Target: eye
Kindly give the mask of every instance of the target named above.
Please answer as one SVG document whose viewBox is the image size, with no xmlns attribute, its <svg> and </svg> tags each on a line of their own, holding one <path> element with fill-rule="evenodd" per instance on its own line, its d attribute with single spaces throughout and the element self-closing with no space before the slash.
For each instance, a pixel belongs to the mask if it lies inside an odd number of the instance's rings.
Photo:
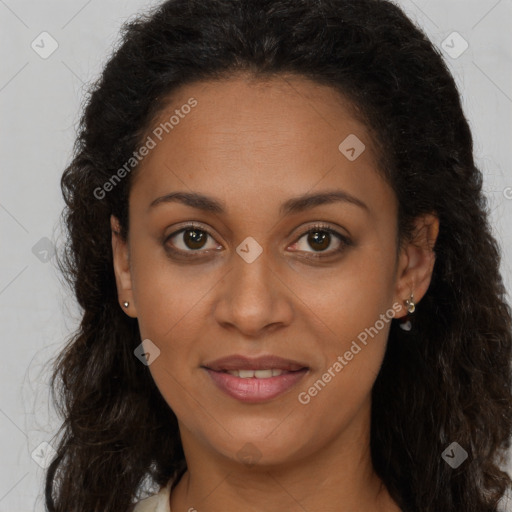
<svg viewBox="0 0 512 512">
<path fill-rule="evenodd" d="M 206 230 L 195 224 L 190 224 L 166 237 L 164 245 L 168 251 L 174 254 L 184 253 L 205 252 L 209 250 L 217 250 L 220 245 L 216 243 L 210 242 L 210 247 L 208 247 L 208 238 L 214 239 Z M 195 254 L 183 254 L 187 257 L 195 257 Z"/>
<path fill-rule="evenodd" d="M 291 247 L 293 252 L 304 252 L 310 254 L 303 257 L 312 259 L 332 256 L 343 252 L 347 246 L 353 245 L 352 241 L 348 238 L 330 227 L 322 224 L 317 224 L 306 231 L 300 237 Z M 167 236 L 164 241 L 165 250 L 174 257 L 194 258 L 200 256 L 213 250 L 218 250 L 223 247 L 216 243 L 211 234 L 201 226 L 196 224 L 189 224 Z M 308 251 L 307 246 L 313 249 L 313 251 Z M 211 239 L 209 248 L 208 245 L 209 239 Z"/>
<path fill-rule="evenodd" d="M 318 258 L 325 256 L 321 253 L 326 253 L 326 256 L 341 253 L 348 246 L 352 245 L 352 241 L 347 237 L 339 233 L 328 226 L 319 224 L 312 227 L 302 234 L 298 240 L 291 247 L 295 250 L 306 252 L 310 252 L 314 253 L 305 257 L 312 258 Z M 307 246 L 311 247 L 314 251 L 308 251 Z"/>
</svg>

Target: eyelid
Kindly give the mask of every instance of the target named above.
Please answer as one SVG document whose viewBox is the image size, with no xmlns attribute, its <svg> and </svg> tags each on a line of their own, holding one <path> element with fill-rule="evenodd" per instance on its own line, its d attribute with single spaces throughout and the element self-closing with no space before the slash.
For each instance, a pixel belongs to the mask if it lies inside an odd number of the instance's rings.
<svg viewBox="0 0 512 512">
<path fill-rule="evenodd" d="M 201 223 L 197 221 L 187 221 L 181 224 L 183 225 L 178 225 L 170 234 L 163 237 L 163 244 L 166 245 L 169 240 L 175 236 L 185 231 L 192 230 L 196 230 L 201 231 L 205 233 L 214 240 L 218 243 L 215 236 L 212 233 L 210 229 Z M 179 250 L 181 249 L 176 249 L 176 251 L 183 252 L 194 252 L 201 253 L 207 252 L 210 250 L 185 251 Z"/>
<path fill-rule="evenodd" d="M 317 222 L 312 225 L 303 229 L 296 236 L 291 245 L 295 244 L 302 238 L 311 232 L 320 231 L 324 231 L 338 238 L 343 247 L 339 249 L 315 252 L 316 251 L 293 251 L 296 252 L 305 252 L 313 256 L 303 256 L 306 258 L 313 258 L 313 259 L 325 257 L 329 255 L 335 255 L 343 251 L 344 247 L 353 245 L 353 241 L 348 236 L 341 233 L 329 225 L 322 222 Z M 173 237 L 185 231 L 195 229 L 203 232 L 217 243 L 219 243 L 207 227 L 199 222 L 195 221 L 188 221 L 168 235 L 164 237 L 163 244 L 167 247 L 167 242 Z M 212 251 L 217 251 L 214 249 L 200 250 L 194 250 L 184 251 L 180 249 L 172 248 L 170 251 L 176 254 L 186 255 L 185 257 L 193 258 Z"/>
<path fill-rule="evenodd" d="M 351 243 L 350 235 L 341 233 L 338 229 L 322 221 L 318 221 L 320 222 L 315 222 L 311 225 L 306 228 L 300 228 L 300 235 L 295 235 L 298 237 L 297 240 L 310 232 L 314 232 L 315 230 L 320 231 L 325 231 L 336 236 L 337 236 L 348 243 Z"/>
<path fill-rule="evenodd" d="M 325 258 L 338 255 L 348 247 L 353 246 L 354 244 L 351 238 L 347 235 L 341 233 L 336 229 L 322 222 L 318 222 L 311 226 L 310 226 L 304 230 L 301 230 L 301 234 L 295 237 L 292 245 L 297 243 L 305 236 L 312 232 L 320 231 L 329 233 L 338 239 L 341 245 L 338 249 L 322 251 L 293 251 L 298 253 L 305 252 L 309 256 L 302 256 L 306 259 L 316 259 Z"/>
</svg>

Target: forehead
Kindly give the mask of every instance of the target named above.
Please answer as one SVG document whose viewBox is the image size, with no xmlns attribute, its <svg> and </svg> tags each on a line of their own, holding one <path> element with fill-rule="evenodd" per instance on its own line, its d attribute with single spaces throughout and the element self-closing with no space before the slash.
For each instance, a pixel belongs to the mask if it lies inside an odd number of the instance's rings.
<svg viewBox="0 0 512 512">
<path fill-rule="evenodd" d="M 375 151 L 366 126 L 354 117 L 352 105 L 334 89 L 297 76 L 283 76 L 262 80 L 240 75 L 224 80 L 198 82 L 184 86 L 173 93 L 167 106 L 162 110 L 149 128 L 147 134 L 154 142 L 154 146 L 139 166 L 132 189 L 138 197 L 143 196 L 147 203 L 159 195 L 178 190 L 199 192 L 219 197 L 242 196 L 248 200 L 255 195 L 265 199 L 266 204 L 272 198 L 301 195 L 318 187 L 323 189 L 344 186 L 353 195 L 365 195 L 369 187 L 387 187 L 377 172 Z M 250 208 L 254 207 L 249 200 L 245 205 Z"/>
<path fill-rule="evenodd" d="M 332 88 L 298 76 L 279 76 L 262 80 L 242 74 L 237 74 L 228 79 L 198 82 L 182 86 L 169 97 L 169 103 L 152 123 L 148 132 L 154 132 L 157 139 L 174 139 L 166 141 L 177 146 L 200 147 L 204 152 L 212 147 L 219 151 L 229 152 L 231 157 L 237 153 L 257 152 L 263 148 L 266 156 L 271 149 L 279 150 L 287 158 L 310 155 L 317 160 L 321 155 L 317 152 L 311 155 L 311 147 L 329 147 L 337 151 L 340 138 L 345 135 L 356 134 L 365 141 L 367 148 L 371 143 L 365 125 L 355 119 L 353 105 Z M 197 104 L 192 109 L 187 106 L 192 100 Z"/>
</svg>

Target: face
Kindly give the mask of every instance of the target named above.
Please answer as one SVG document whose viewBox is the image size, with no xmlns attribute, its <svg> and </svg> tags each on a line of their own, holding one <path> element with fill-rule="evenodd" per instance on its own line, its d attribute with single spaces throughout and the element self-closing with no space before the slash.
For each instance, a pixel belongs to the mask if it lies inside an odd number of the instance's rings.
<svg viewBox="0 0 512 512">
<path fill-rule="evenodd" d="M 397 256 L 397 204 L 394 192 L 377 172 L 376 155 L 366 127 L 354 118 L 345 100 L 331 89 L 297 77 L 257 82 L 238 76 L 225 81 L 196 83 L 182 87 L 148 133 L 154 144 L 139 166 L 129 196 L 129 231 L 127 243 L 112 235 L 119 302 L 130 301 L 127 314 L 137 318 L 147 351 L 158 354 L 148 367 L 161 393 L 178 418 L 184 446 L 195 443 L 232 461 L 253 457 L 261 463 L 277 464 L 301 459 L 368 427 L 371 389 L 383 360 L 391 319 L 405 315 L 404 302 L 413 291 L 417 302 L 427 289 L 434 260 L 417 245 L 405 247 Z M 171 127 L 161 128 L 175 114 Z"/>
</svg>

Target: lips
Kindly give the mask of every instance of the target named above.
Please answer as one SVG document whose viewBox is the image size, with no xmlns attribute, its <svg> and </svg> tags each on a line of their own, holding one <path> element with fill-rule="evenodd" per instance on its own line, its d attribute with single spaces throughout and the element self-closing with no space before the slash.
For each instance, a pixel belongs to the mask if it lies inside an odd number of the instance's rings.
<svg viewBox="0 0 512 512">
<path fill-rule="evenodd" d="M 256 358 L 250 358 L 238 355 L 234 355 L 206 363 L 202 367 L 208 374 L 216 387 L 231 397 L 243 402 L 249 402 L 256 403 L 271 400 L 286 392 L 296 385 L 309 370 L 308 366 L 301 362 L 282 358 L 277 356 L 263 356 Z"/>
<path fill-rule="evenodd" d="M 297 361 L 286 359 L 276 356 L 262 356 L 255 358 L 251 358 L 239 355 L 227 356 L 202 365 L 205 367 L 215 371 L 244 370 L 280 370 L 289 372 L 299 370 L 309 367 L 305 364 Z"/>
</svg>

